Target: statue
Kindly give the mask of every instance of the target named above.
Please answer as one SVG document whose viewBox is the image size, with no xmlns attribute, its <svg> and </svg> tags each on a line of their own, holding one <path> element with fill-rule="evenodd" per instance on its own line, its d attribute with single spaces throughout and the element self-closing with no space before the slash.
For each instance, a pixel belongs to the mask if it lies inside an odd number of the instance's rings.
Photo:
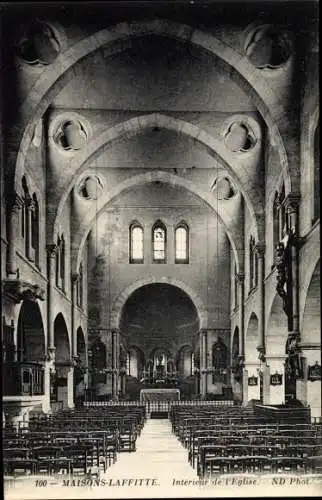
<svg viewBox="0 0 322 500">
<path fill-rule="evenodd" d="M 285 289 L 285 285 L 287 280 L 287 265 L 286 252 L 286 248 L 282 242 L 279 242 L 276 246 L 276 253 L 274 261 L 274 265 L 277 271 L 277 281 L 276 290 L 283 301 L 283 309 L 287 315 L 288 314 L 287 293 Z"/>
</svg>

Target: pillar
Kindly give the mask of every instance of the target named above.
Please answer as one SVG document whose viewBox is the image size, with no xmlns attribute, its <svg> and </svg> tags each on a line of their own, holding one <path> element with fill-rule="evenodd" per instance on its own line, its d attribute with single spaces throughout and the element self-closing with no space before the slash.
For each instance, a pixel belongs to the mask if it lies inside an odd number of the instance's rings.
<svg viewBox="0 0 322 500">
<path fill-rule="evenodd" d="M 122 396 L 124 396 L 126 392 L 126 369 L 125 367 L 121 367 L 119 372 L 120 376 L 120 391 Z"/>
<path fill-rule="evenodd" d="M 296 393 L 297 399 L 301 401 L 305 406 L 309 406 L 311 410 L 311 418 L 313 419 L 319 417 L 321 418 L 321 397 L 322 399 L 321 390 L 321 379 L 309 379 L 308 369 L 317 363 L 321 366 L 321 358 L 320 343 L 306 343 L 301 345 L 302 366 L 303 370 L 302 378 L 299 377 L 296 382 Z"/>
<path fill-rule="evenodd" d="M 35 208 L 32 198 L 28 198 L 25 202 L 26 203 L 27 213 L 26 223 L 25 227 L 26 235 L 26 250 L 27 258 L 32 261 L 34 261 L 34 250 L 32 246 L 32 214 Z"/>
<path fill-rule="evenodd" d="M 285 200 L 285 205 L 287 212 L 289 224 L 288 223 L 291 233 L 290 243 L 291 259 L 292 285 L 292 332 L 290 332 L 292 338 L 297 340 L 299 336 L 299 259 L 297 242 L 299 222 L 298 211 L 300 196 L 298 193 L 290 193 Z"/>
<path fill-rule="evenodd" d="M 265 304 L 264 287 L 265 265 L 265 259 L 264 261 L 265 253 L 265 242 L 258 242 L 255 247 L 255 250 L 257 254 L 258 260 L 258 297 L 259 309 L 258 322 L 259 338 L 258 351 L 264 354 L 265 352 Z"/>
<path fill-rule="evenodd" d="M 200 381 L 200 387 L 201 395 L 204 396 L 207 394 L 207 330 L 203 329 L 204 330 L 200 330 Z"/>
<path fill-rule="evenodd" d="M 245 276 L 244 273 L 238 273 L 237 276 L 238 284 L 239 306 L 239 355 L 243 357 L 244 356 L 245 348 L 244 344 L 245 340 L 244 327 L 244 304 L 245 288 L 244 284 L 245 280 Z"/>
<path fill-rule="evenodd" d="M 77 350 L 77 332 L 76 327 L 77 295 L 77 290 L 79 275 L 77 274 L 73 274 L 72 277 L 72 302 L 71 306 L 72 310 L 71 320 L 72 332 L 72 355 L 74 359 L 77 359 L 78 355 Z"/>
<path fill-rule="evenodd" d="M 67 406 L 69 409 L 74 408 L 74 366 L 73 364 L 68 368 L 67 375 Z"/>
<path fill-rule="evenodd" d="M 117 330 L 112 330 L 111 334 L 112 336 L 112 399 L 114 400 L 118 400 L 118 366 L 119 362 L 118 349 L 118 337 L 119 335 Z"/>
<path fill-rule="evenodd" d="M 56 268 L 55 270 L 56 260 L 56 253 L 58 249 L 57 245 L 53 244 L 47 245 L 48 269 L 48 279 L 47 306 L 48 344 L 48 349 L 55 349 L 54 340 L 54 330 L 53 313 L 52 315 L 53 307 L 53 295 L 55 283 L 55 276 Z"/>
<path fill-rule="evenodd" d="M 9 208 L 9 216 L 7 226 L 8 251 L 7 256 L 7 274 L 9 278 L 14 279 L 18 278 L 18 272 L 16 250 L 16 246 L 20 236 L 19 231 L 20 224 L 19 215 L 20 211 L 23 206 L 23 199 L 16 193 L 14 193 L 10 201 Z"/>
<path fill-rule="evenodd" d="M 265 379 L 264 393 L 267 400 L 263 404 L 276 405 L 280 405 L 285 403 L 285 369 L 284 362 L 285 364 L 286 355 L 285 354 L 281 355 L 274 355 L 266 357 L 266 363 L 269 368 L 269 378 L 268 375 Z M 273 385 L 271 378 L 277 374 L 282 375 L 281 381 L 281 385 Z M 266 386 L 269 384 L 269 387 Z"/>
<path fill-rule="evenodd" d="M 260 366 L 259 362 L 246 362 L 243 372 L 243 402 L 246 406 L 249 401 L 254 400 L 260 400 L 260 387 L 259 370 Z M 250 385 L 250 382 L 254 381 L 255 384 L 255 378 L 258 385 Z"/>
<path fill-rule="evenodd" d="M 74 366 L 78 360 L 77 345 L 76 314 L 77 298 L 77 294 L 78 274 L 72 274 L 72 286 L 71 319 L 71 325 L 72 329 L 71 333 L 72 343 L 72 357 L 73 367 L 68 371 L 67 378 L 67 385 L 68 391 L 67 404 L 68 408 L 74 408 L 75 404 L 76 394 L 76 385 L 74 379 Z"/>
<path fill-rule="evenodd" d="M 44 396 L 42 404 L 42 411 L 45 413 L 51 413 L 50 391 L 50 375 L 52 367 L 52 363 L 51 361 L 47 359 L 44 364 Z"/>
</svg>

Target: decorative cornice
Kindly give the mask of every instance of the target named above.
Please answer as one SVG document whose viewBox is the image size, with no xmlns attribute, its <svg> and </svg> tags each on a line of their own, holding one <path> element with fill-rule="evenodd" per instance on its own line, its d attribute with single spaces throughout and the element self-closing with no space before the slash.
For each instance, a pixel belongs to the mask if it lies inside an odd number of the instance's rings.
<svg viewBox="0 0 322 500">
<path fill-rule="evenodd" d="M 41 300 L 45 300 L 45 291 L 39 286 L 26 281 L 20 280 L 12 280 L 8 279 L 3 281 L 4 287 L 4 294 L 15 302 L 18 303 L 25 299 L 33 300 L 34 301 L 38 299 Z"/>
<path fill-rule="evenodd" d="M 320 350 L 321 348 L 321 343 L 317 342 L 316 343 L 312 342 L 302 342 L 304 343 L 299 342 L 298 344 L 298 348 L 300 349 L 307 350 Z"/>
</svg>

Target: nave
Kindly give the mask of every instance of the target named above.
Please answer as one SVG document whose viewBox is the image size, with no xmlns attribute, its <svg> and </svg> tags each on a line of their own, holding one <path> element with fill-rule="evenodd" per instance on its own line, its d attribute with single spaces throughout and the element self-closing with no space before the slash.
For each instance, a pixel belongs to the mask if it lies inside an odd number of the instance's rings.
<svg viewBox="0 0 322 500">
<path fill-rule="evenodd" d="M 47 417 L 38 416 L 16 429 L 7 427 L 3 431 L 4 447 L 5 487 L 7 498 L 16 499 L 42 498 L 40 489 L 34 486 L 46 486 L 46 498 L 55 498 L 55 494 L 63 492 L 63 498 L 71 498 L 71 492 L 79 498 L 98 498 L 103 491 L 107 498 L 123 498 L 128 496 L 157 498 L 162 497 L 206 496 L 215 491 L 227 496 L 235 489 L 254 497 L 264 485 L 271 494 L 273 486 L 292 488 L 297 497 L 305 490 L 305 494 L 321 491 L 322 481 L 322 427 L 320 422 L 311 423 L 309 414 L 301 409 L 293 409 L 293 416 L 282 414 L 270 416 L 261 408 L 230 406 L 216 403 L 202 406 L 197 404 L 185 405 L 173 404 L 168 415 L 153 414 L 148 418 L 144 405 L 119 405 L 85 407 Z"/>
</svg>

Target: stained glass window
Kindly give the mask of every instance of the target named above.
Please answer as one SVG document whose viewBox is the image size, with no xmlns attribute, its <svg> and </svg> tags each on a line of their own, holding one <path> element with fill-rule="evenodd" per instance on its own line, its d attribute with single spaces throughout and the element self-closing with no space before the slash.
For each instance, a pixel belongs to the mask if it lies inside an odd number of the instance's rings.
<svg viewBox="0 0 322 500">
<path fill-rule="evenodd" d="M 153 261 L 155 262 L 162 263 L 166 261 L 166 230 L 165 226 L 161 223 L 156 223 L 153 229 Z"/>
</svg>

